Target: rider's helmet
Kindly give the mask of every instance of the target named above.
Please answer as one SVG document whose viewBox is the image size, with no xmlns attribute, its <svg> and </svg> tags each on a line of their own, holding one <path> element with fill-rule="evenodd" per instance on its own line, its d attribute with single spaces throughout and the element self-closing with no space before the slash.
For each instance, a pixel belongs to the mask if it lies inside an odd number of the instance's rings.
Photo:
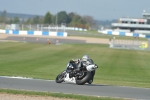
<svg viewBox="0 0 150 100">
<path fill-rule="evenodd" d="M 82 60 L 86 61 L 91 58 L 87 55 L 84 55 L 82 58 Z"/>
</svg>

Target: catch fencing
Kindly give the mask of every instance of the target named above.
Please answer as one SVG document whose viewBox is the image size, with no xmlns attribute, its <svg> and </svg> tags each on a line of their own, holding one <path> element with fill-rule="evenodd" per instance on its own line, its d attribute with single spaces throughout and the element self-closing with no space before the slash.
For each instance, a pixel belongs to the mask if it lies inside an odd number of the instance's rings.
<svg viewBox="0 0 150 100">
<path fill-rule="evenodd" d="M 63 25 L 58 26 L 54 25 L 40 24 L 31 24 L 33 25 L 29 24 L 31 25 L 23 24 L 0 24 L 0 29 L 10 30 L 14 30 L 12 28 L 12 25 L 17 25 L 17 28 L 15 30 L 20 30 L 24 31 L 22 30 L 28 31 L 26 30 L 40 31 L 55 31 L 64 32 L 68 30 L 83 31 L 87 31 L 87 29 L 80 28 L 74 27 L 67 27 Z"/>
</svg>

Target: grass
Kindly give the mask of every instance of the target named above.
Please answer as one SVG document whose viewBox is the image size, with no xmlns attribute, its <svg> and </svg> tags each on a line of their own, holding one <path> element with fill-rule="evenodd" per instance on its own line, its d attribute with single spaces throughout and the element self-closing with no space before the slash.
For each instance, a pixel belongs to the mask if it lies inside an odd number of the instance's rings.
<svg viewBox="0 0 150 100">
<path fill-rule="evenodd" d="M 150 52 L 148 51 L 123 50 L 117 49 L 112 49 L 108 48 L 108 45 L 92 44 L 74 44 L 52 45 L 45 44 L 25 43 L 11 43 L 7 42 L 9 43 L 0 43 L 0 76 L 19 76 L 37 78 L 50 80 L 54 80 L 57 75 L 66 68 L 66 66 L 69 60 L 75 58 L 79 58 L 83 56 L 84 54 L 88 54 L 95 62 L 99 67 L 96 71 L 95 80 L 94 78 L 94 83 L 101 84 L 105 84 L 121 86 L 126 86 L 143 87 L 150 88 L 150 79 L 149 81 L 150 73 L 150 66 L 149 68 L 150 62 Z"/>
<path fill-rule="evenodd" d="M 86 37 L 100 38 L 110 39 L 114 39 L 112 38 L 115 37 L 115 39 L 126 40 L 134 40 L 147 41 L 147 38 L 137 38 L 124 36 L 118 36 L 110 35 L 102 34 L 98 33 L 100 34 L 70 34 L 67 36 L 73 36 Z"/>
<path fill-rule="evenodd" d="M 114 36 L 116 39 L 120 39 L 123 40 L 121 39 L 126 40 L 143 40 L 144 41 L 148 39 L 146 38 L 136 38 L 128 36 L 124 36 L 114 35 L 103 34 L 98 32 L 99 31 L 92 30 L 90 31 L 84 31 L 86 32 L 82 31 L 69 31 L 68 34 L 69 32 L 68 36 L 74 36 L 87 37 L 101 38 L 112 39 L 113 39 Z"/>
<path fill-rule="evenodd" d="M 67 99 L 82 100 L 124 100 L 126 99 L 116 98 L 103 97 L 99 97 L 87 96 L 79 95 L 69 94 L 57 93 L 43 92 L 31 91 L 27 91 L 15 90 L 1 89 L 0 88 L 0 93 L 15 94 L 19 95 L 18 94 L 33 96 L 39 96 L 48 97 L 49 96 L 54 97 Z"/>
</svg>

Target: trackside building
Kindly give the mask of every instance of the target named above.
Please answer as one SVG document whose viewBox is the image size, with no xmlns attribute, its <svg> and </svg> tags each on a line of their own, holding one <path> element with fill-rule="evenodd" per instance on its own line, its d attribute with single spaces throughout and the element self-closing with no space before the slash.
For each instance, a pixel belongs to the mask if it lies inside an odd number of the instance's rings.
<svg viewBox="0 0 150 100">
<path fill-rule="evenodd" d="M 135 18 L 123 17 L 118 19 L 118 22 L 114 23 L 111 24 L 112 29 L 107 29 L 97 31 L 100 32 L 104 34 L 118 35 L 127 36 L 141 37 L 146 38 L 150 38 L 150 13 L 148 13 L 144 11 L 143 10 L 142 17 L 143 18 Z"/>
</svg>

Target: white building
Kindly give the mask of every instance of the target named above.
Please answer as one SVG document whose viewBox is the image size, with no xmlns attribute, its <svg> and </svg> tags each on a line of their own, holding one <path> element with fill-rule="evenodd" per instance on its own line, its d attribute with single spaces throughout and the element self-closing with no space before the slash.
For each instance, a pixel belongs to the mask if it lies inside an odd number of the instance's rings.
<svg viewBox="0 0 150 100">
<path fill-rule="evenodd" d="M 115 29 L 117 31 L 121 31 L 130 32 L 142 34 L 150 34 L 150 13 L 143 12 L 143 14 L 142 12 L 143 18 L 129 18 L 125 17 L 127 18 L 123 17 L 125 18 L 120 18 L 118 21 L 118 23 L 112 23 L 112 28 L 115 32 Z"/>
<path fill-rule="evenodd" d="M 145 13 L 147 12 L 143 11 L 142 16 L 142 18 L 137 18 L 123 17 L 118 19 L 118 22 L 114 23 L 111 24 L 112 29 L 103 29 L 102 31 L 102 29 L 97 32 L 99 32 L 105 34 L 114 35 L 129 36 L 139 37 L 150 38 L 150 13 Z"/>
</svg>

